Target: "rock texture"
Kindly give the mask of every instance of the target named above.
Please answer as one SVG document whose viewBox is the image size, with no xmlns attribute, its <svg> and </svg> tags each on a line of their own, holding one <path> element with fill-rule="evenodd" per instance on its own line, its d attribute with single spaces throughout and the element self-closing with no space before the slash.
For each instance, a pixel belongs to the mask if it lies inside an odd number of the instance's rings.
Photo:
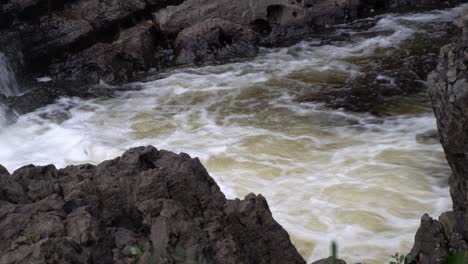
<svg viewBox="0 0 468 264">
<path fill-rule="evenodd" d="M 261 196 L 249 195 L 243 200 L 227 200 L 217 185 L 197 159 L 193 159 L 186 155 L 157 150 L 153 147 L 141 147 L 128 150 L 121 157 L 104 162 L 96 166 L 90 165 L 73 166 L 58 170 L 52 165 L 42 167 L 26 166 L 10 174 L 0 165 L 0 253 L 0 263 L 137 263 L 204 263 L 301 264 L 305 262 L 291 243 L 287 232 L 273 219 L 266 200 Z"/>
<path fill-rule="evenodd" d="M 196 24 L 185 29 L 179 33 L 175 43 L 176 63 L 181 64 L 191 64 L 199 62 L 216 61 L 221 61 L 233 58 L 252 56 L 256 55 L 257 51 L 257 45 L 259 41 L 258 35 L 254 31 L 223 19 L 213 18 Z"/>
<path fill-rule="evenodd" d="M 461 234 L 466 240 L 468 237 L 468 165 L 466 153 L 468 153 L 468 74 L 467 66 L 468 64 L 468 15 L 458 20 L 458 24 L 463 27 L 463 37 L 456 43 L 444 47 L 441 52 L 440 62 L 436 70 L 429 77 L 429 90 L 432 100 L 442 144 L 448 160 L 453 172 L 450 182 L 452 199 L 453 199 L 456 222 L 455 230 Z"/>
<path fill-rule="evenodd" d="M 17 72 L 26 79 L 43 75 L 49 75 L 56 79 L 94 84 L 102 80 L 112 84 L 133 80 L 137 73 L 170 65 L 175 62 L 182 63 L 200 63 L 253 55 L 259 43 L 269 44 L 301 36 L 307 33 L 316 32 L 330 24 L 340 23 L 382 12 L 397 7 L 439 5 L 447 2 L 436 0 L 407 0 L 403 1 L 387 0 L 382 1 L 364 0 L 260 0 L 256 1 L 246 0 L 235 1 L 227 0 L 26 0 L 6 0 L 0 3 L 0 47 L 9 58 Z M 224 39 L 221 31 L 232 37 L 232 44 Z M 208 38 L 200 38 L 200 34 L 206 34 Z"/>
<path fill-rule="evenodd" d="M 416 235 L 415 244 L 412 250 L 411 254 L 419 259 L 420 263 L 446 263 L 449 255 L 468 251 L 468 162 L 467 157 L 468 147 L 468 45 L 468 11 L 457 21 L 457 25 L 463 29 L 462 37 L 456 42 L 442 48 L 439 63 L 436 70 L 431 73 L 428 78 L 429 91 L 432 101 L 434 112 L 436 116 L 439 134 L 448 162 L 454 172 L 450 178 L 450 186 L 453 203 L 453 212 L 445 213 L 439 217 L 438 221 L 431 218 L 427 215 L 423 216 L 420 227 Z"/>
</svg>

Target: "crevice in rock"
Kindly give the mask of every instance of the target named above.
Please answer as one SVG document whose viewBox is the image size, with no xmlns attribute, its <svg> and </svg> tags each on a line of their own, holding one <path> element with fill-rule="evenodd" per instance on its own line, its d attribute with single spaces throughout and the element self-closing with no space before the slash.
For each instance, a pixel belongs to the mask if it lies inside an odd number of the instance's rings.
<svg viewBox="0 0 468 264">
<path fill-rule="evenodd" d="M 265 37 L 269 36 L 272 31 L 272 28 L 270 24 L 267 20 L 261 19 L 255 19 L 251 24 L 251 28 L 260 35 L 260 36 Z"/>
</svg>

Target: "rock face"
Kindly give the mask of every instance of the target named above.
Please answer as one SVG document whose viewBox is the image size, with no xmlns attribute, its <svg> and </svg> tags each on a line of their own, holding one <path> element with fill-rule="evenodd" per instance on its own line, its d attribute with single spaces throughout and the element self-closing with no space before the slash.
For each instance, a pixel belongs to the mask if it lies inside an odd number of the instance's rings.
<svg viewBox="0 0 468 264">
<path fill-rule="evenodd" d="M 26 79 L 46 75 L 61 80 L 95 84 L 102 80 L 111 84 L 125 82 L 134 79 L 137 73 L 170 65 L 175 62 L 182 63 L 201 63 L 255 54 L 260 38 L 262 44 L 269 44 L 315 32 L 330 24 L 341 23 L 387 10 L 391 8 L 406 6 L 424 6 L 442 3 L 437 0 L 374 1 L 370 0 L 260 0 L 256 1 L 246 0 L 235 1 L 227 0 L 69 0 L 62 1 L 51 0 L 6 0 L 0 3 L 0 50 L 8 56 L 17 73 Z M 207 38 L 200 38 L 200 34 L 207 34 Z"/>
<path fill-rule="evenodd" d="M 175 42 L 176 63 L 181 64 L 191 64 L 199 62 L 227 60 L 226 59 L 249 56 L 254 56 L 257 52 L 258 36 L 254 31 L 225 20 L 217 18 L 209 19 L 189 27 L 180 32 Z"/>
<path fill-rule="evenodd" d="M 256 263 L 301 264 L 305 262 L 291 243 L 287 232 L 273 219 L 266 200 L 261 196 L 249 195 L 243 200 L 227 200 L 217 185 L 198 160 L 183 154 L 177 155 L 171 152 L 159 151 L 153 147 L 141 147 L 128 150 L 123 156 L 96 166 L 90 165 L 72 166 L 58 170 L 53 166 L 36 167 L 31 165 L 21 168 L 11 175 L 0 165 L 0 253 L 0 263 L 208 263 Z"/>
<path fill-rule="evenodd" d="M 448 162 L 454 172 L 450 178 L 450 186 L 453 203 L 453 212 L 445 213 L 439 217 L 438 221 L 431 218 L 427 215 L 423 216 L 420 227 L 416 235 L 415 244 L 412 250 L 411 254 L 418 257 L 421 263 L 446 263 L 448 255 L 468 251 L 468 162 L 467 157 L 468 149 L 468 45 L 468 11 L 457 21 L 457 25 L 463 29 L 462 37 L 455 43 L 442 47 L 439 63 L 436 70 L 431 73 L 428 78 L 429 91 L 432 101 L 434 112 L 436 116 L 439 134 Z"/>
<path fill-rule="evenodd" d="M 450 181 L 452 199 L 453 199 L 456 222 L 455 230 L 461 234 L 466 240 L 468 237 L 468 165 L 466 153 L 468 153 L 468 73 L 467 69 L 468 61 L 467 51 L 468 51 L 468 15 L 459 20 L 459 25 L 463 27 L 463 36 L 459 42 L 444 47 L 441 52 L 440 62 L 436 70 L 429 77 L 429 89 L 437 122 L 442 144 L 448 161 L 453 171 Z"/>
</svg>

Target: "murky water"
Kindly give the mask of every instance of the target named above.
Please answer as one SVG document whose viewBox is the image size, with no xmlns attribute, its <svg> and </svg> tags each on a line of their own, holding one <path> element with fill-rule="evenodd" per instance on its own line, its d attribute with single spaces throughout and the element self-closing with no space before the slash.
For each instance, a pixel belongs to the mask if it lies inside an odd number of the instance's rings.
<svg viewBox="0 0 468 264">
<path fill-rule="evenodd" d="M 241 197 L 251 192 L 263 194 L 268 200 L 275 218 L 286 228 L 302 255 L 309 261 L 328 256 L 330 241 L 338 241 L 341 256 L 352 263 L 388 263 L 391 253 L 409 251 L 421 215 L 426 212 L 436 216 L 451 207 L 447 179 L 449 171 L 441 147 L 437 142 L 421 140 L 418 135 L 435 129 L 435 121 L 424 95 L 401 98 L 382 116 L 328 109 L 319 103 L 299 103 L 296 99 L 317 86 L 340 84 L 363 72 L 362 58 L 372 58 L 380 48 L 396 48 L 417 33 L 425 35 L 437 34 L 438 25 L 451 21 L 461 8 L 438 12 L 406 15 L 387 15 L 381 18 L 375 26 L 352 40 L 323 45 L 314 40 L 304 41 L 291 47 L 265 50 L 253 60 L 217 66 L 179 69 L 166 74 L 163 78 L 141 84 L 143 90 L 123 93 L 120 97 L 112 99 L 81 100 L 65 98 L 56 104 L 19 118 L 18 122 L 0 131 L 0 163 L 12 170 L 29 163 L 40 164 L 55 163 L 58 167 L 85 162 L 96 163 L 119 155 L 128 147 L 151 144 L 159 148 L 198 156 L 229 197 Z"/>
</svg>

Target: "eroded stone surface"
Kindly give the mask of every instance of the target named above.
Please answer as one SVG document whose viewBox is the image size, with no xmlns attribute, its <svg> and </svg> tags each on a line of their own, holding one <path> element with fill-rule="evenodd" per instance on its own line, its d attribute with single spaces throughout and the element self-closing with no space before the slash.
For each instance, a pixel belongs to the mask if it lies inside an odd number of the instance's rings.
<svg viewBox="0 0 468 264">
<path fill-rule="evenodd" d="M 286 231 L 273 219 L 265 198 L 251 194 L 243 200 L 227 200 L 215 182 L 197 159 L 193 159 L 186 155 L 157 150 L 153 147 L 141 147 L 128 150 L 121 157 L 104 162 L 96 166 L 90 165 L 71 166 L 58 170 L 53 166 L 36 167 L 31 165 L 21 168 L 10 175 L 0 166 L 0 263 L 134 263 L 138 259 L 140 263 L 266 263 L 294 263 L 301 264 L 305 262 L 292 244 Z"/>
</svg>

